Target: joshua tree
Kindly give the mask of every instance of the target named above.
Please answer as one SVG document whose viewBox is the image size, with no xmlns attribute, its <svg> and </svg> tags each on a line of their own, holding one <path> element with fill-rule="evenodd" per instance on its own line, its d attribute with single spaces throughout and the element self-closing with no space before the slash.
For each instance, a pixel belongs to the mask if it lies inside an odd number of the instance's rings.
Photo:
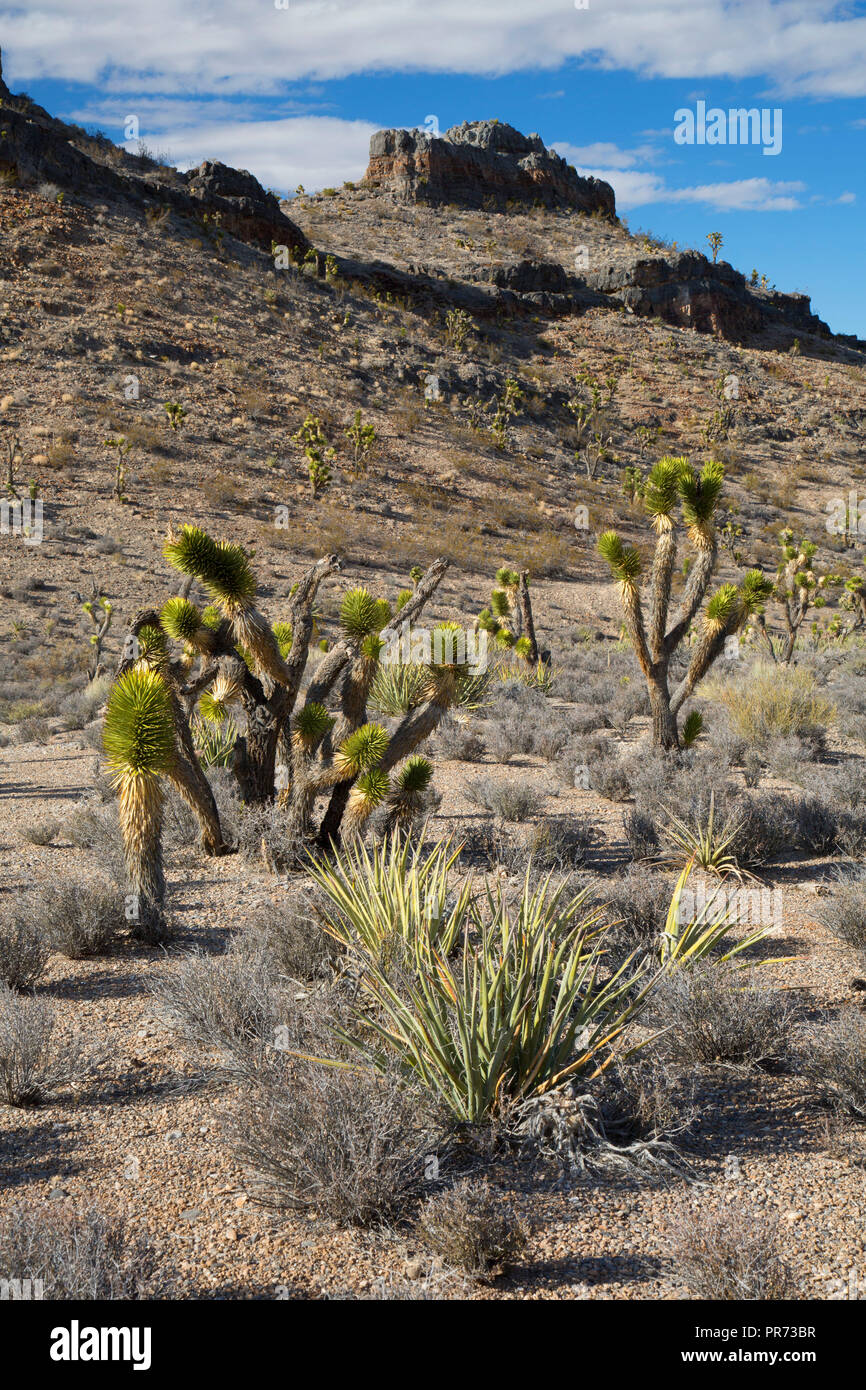
<svg viewBox="0 0 866 1390">
<path fill-rule="evenodd" d="M 654 466 L 647 479 L 643 500 L 656 534 L 648 618 L 644 616 L 639 581 L 643 565 L 638 549 L 624 545 L 615 531 L 601 535 L 598 548 L 609 564 L 619 587 L 626 630 L 646 680 L 652 711 L 654 744 L 664 749 L 680 748 L 676 714 L 723 650 L 725 642 L 769 594 L 771 586 L 759 570 L 747 571 L 741 585 L 723 584 L 708 601 L 687 672 L 672 694 L 669 689 L 669 668 L 672 657 L 691 627 L 707 594 L 717 560 L 717 541 L 714 518 L 723 483 L 723 468 L 718 462 L 706 462 L 699 476 L 687 459 L 665 457 Z M 674 622 L 668 627 L 673 575 L 677 556 L 677 512 L 678 507 L 695 554 Z"/>
<path fill-rule="evenodd" d="M 722 246 L 723 242 L 723 237 L 721 233 L 716 232 L 707 233 L 707 240 L 711 248 L 713 263 L 716 264 L 718 253 Z"/>
<path fill-rule="evenodd" d="M 102 649 L 112 621 L 113 609 L 112 605 L 102 592 L 101 586 L 94 581 L 91 587 L 90 597 L 82 605 L 82 609 L 91 619 L 95 628 L 89 639 L 92 649 L 91 659 L 88 665 L 88 679 L 93 680 L 102 673 Z"/>
<path fill-rule="evenodd" d="M 171 694 L 160 672 L 139 661 L 118 678 L 109 694 L 104 727 L 104 745 L 118 793 L 120 821 L 128 876 L 138 934 L 152 942 L 164 936 L 164 910 L 165 888 L 161 850 L 163 790 L 159 776 L 172 770 L 175 758 L 175 738 Z"/>
<path fill-rule="evenodd" d="M 231 711 L 240 728 L 229 758 L 246 804 L 268 802 L 279 796 L 299 858 L 314 835 L 312 817 L 317 795 L 327 793 L 330 800 L 317 834 L 322 845 L 339 839 L 343 815 L 357 829 L 376 806 L 386 801 L 393 814 L 419 794 L 421 773 L 408 765 L 390 774 L 431 733 L 454 700 L 462 669 L 446 660 L 429 662 L 424 702 L 410 710 L 390 736 L 382 726 L 367 723 L 367 699 L 381 653 L 393 631 L 390 605 L 359 587 L 344 594 L 340 615 L 341 638 L 323 655 L 306 688 L 303 704 L 295 710 L 314 631 L 314 604 L 321 581 L 341 568 L 335 555 L 322 558 L 305 573 L 292 592 L 286 621 L 271 625 L 255 604 L 256 582 L 248 553 L 239 545 L 214 540 L 198 527 L 184 526 L 179 534 L 170 533 L 163 553 L 186 578 L 182 591 L 157 611 L 141 612 L 132 624 L 121 672 L 142 659 L 159 672 L 169 692 L 175 731 L 175 762 L 167 774 L 197 814 L 206 852 L 225 853 L 216 805 L 193 746 L 189 723 L 197 707 L 210 720 Z M 442 579 L 448 562 L 437 560 L 398 610 L 400 623 L 416 618 Z M 188 597 L 194 580 L 203 586 L 212 604 L 203 611 Z M 172 657 L 168 640 L 182 644 L 181 655 Z"/>
<path fill-rule="evenodd" d="M 787 666 L 791 662 L 801 628 L 811 607 L 820 608 L 827 604 L 827 590 L 842 584 L 841 576 L 829 573 L 816 576 L 812 563 L 816 550 L 816 545 L 802 537 L 796 541 L 792 529 L 786 528 L 779 535 L 782 554 L 771 596 L 781 605 L 786 636 L 780 647 L 774 642 L 767 628 L 762 610 L 756 613 L 756 623 L 772 660 Z"/>
<path fill-rule="evenodd" d="M 528 586 L 528 571 L 517 572 L 503 566 L 497 572 L 489 606 L 483 609 L 476 621 L 476 627 L 491 634 L 500 647 L 511 650 L 534 666 L 538 662 L 539 656 Z"/>
</svg>

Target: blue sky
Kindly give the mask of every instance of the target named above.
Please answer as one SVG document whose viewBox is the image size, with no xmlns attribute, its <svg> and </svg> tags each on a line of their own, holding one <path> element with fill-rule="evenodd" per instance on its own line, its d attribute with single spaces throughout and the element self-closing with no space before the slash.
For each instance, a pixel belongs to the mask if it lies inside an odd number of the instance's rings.
<svg viewBox="0 0 866 1390">
<path fill-rule="evenodd" d="M 814 309 L 837 331 L 866 336 L 866 276 L 863 272 L 866 147 L 866 3 L 837 4 L 820 0 L 591 0 L 581 9 L 571 0 L 359 0 L 288 0 L 279 10 L 273 0 L 207 0 L 194 6 L 151 0 L 148 7 L 118 6 L 115 0 L 60 0 L 23 7 L 0 2 L 0 36 L 6 80 L 13 90 L 25 90 L 52 112 L 123 140 L 125 118 L 136 116 L 141 139 L 185 167 L 208 157 L 249 168 L 267 185 L 283 193 L 301 183 L 309 190 L 363 175 L 371 131 L 384 126 L 448 126 L 491 116 L 540 135 L 584 171 L 606 178 L 615 186 L 618 209 L 632 227 L 676 239 L 680 246 L 704 246 L 708 230 L 724 236 L 723 256 L 748 274 L 754 266 L 781 289 L 811 293 Z M 675 112 L 701 102 L 724 111 L 745 106 L 781 110 L 782 151 L 765 156 L 760 145 L 675 144 Z"/>
</svg>

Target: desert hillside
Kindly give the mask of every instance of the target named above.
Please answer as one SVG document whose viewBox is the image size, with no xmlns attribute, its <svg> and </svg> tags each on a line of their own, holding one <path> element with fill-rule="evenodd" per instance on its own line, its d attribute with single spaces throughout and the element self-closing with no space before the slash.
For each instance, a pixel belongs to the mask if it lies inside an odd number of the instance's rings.
<svg viewBox="0 0 866 1390">
<path fill-rule="evenodd" d="M 54 1297 L 210 1299 L 793 1299 L 862 1297 L 866 982 L 866 598 L 866 340 L 835 335 L 806 298 L 695 249 L 630 233 L 609 188 L 501 121 L 469 121 L 440 136 L 382 130 L 355 182 L 282 201 L 248 173 L 209 161 L 186 173 L 64 123 L 6 87 L 0 77 L 0 448 L 4 472 L 0 644 L 0 1272 L 47 1281 Z M 405 615 L 426 632 L 465 635 L 478 662 L 433 646 L 387 658 Z"/>
</svg>

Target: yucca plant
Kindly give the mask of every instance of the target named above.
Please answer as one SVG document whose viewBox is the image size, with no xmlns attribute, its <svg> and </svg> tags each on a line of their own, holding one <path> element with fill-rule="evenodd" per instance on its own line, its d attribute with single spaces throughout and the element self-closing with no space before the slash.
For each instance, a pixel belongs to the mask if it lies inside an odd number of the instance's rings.
<svg viewBox="0 0 866 1390">
<path fill-rule="evenodd" d="M 108 698 L 102 740 L 117 793 L 126 864 L 138 932 L 149 940 L 159 940 L 164 934 L 165 883 L 162 864 L 161 837 L 164 795 L 160 777 L 175 764 L 174 721 L 170 693 L 161 674 L 137 663 L 114 683 Z"/>
<path fill-rule="evenodd" d="M 643 567 L 640 551 L 624 544 L 616 532 L 608 531 L 599 538 L 598 546 L 618 585 L 625 628 L 645 678 L 652 711 L 654 745 L 669 750 L 681 747 L 676 714 L 724 649 L 725 643 L 764 602 L 772 587 L 759 570 L 749 570 L 740 585 L 723 585 L 707 604 L 686 674 L 672 693 L 669 687 L 669 668 L 673 655 L 690 630 L 707 595 L 717 559 L 718 547 L 714 521 L 723 485 L 723 467 L 718 462 L 708 461 L 699 475 L 686 458 L 664 457 L 651 469 L 642 498 L 656 536 L 647 614 L 644 610 L 640 583 Z M 676 618 L 668 624 L 677 551 L 677 526 L 683 525 L 694 554 Z"/>
<path fill-rule="evenodd" d="M 360 943 L 373 960 L 390 957 L 396 938 L 408 944 L 422 929 L 428 933 L 433 943 L 448 956 L 465 928 L 473 887 L 467 880 L 456 894 L 451 892 L 449 876 L 460 855 L 462 844 L 453 849 L 451 837 L 428 847 L 423 834 L 414 838 L 394 832 L 368 849 L 358 840 L 334 853 L 328 861 L 310 860 L 309 875 L 324 891 L 327 902 L 322 910 L 326 929 L 346 949 Z"/>
<path fill-rule="evenodd" d="M 207 717 L 193 718 L 190 725 L 194 746 L 203 767 L 229 767 L 232 762 L 237 735 L 237 728 L 230 719 L 224 718 L 216 721 Z"/>
<path fill-rule="evenodd" d="M 721 827 L 716 821 L 714 794 L 711 790 L 706 821 L 690 824 L 672 813 L 667 813 L 669 818 L 663 832 L 666 840 L 674 847 L 674 859 L 684 854 L 689 862 L 696 864 L 707 872 L 723 876 L 730 875 L 742 881 L 744 877 L 754 877 L 739 867 L 735 855 L 729 851 L 742 829 L 742 823 L 728 818 Z"/>
<path fill-rule="evenodd" d="M 694 964 L 716 949 L 735 925 L 729 911 L 714 911 L 715 901 L 714 897 L 701 904 L 698 911 L 684 912 L 683 897 L 696 862 L 690 859 L 681 872 L 674 890 L 659 945 L 660 962 L 667 972 Z M 714 957 L 720 963 L 727 963 L 768 935 L 768 927 L 760 927 L 745 935 Z M 777 963 L 790 958 L 775 958 Z"/>
<path fill-rule="evenodd" d="M 549 878 L 533 891 L 528 873 L 519 903 L 510 906 L 499 888 L 467 903 L 461 941 L 455 937 L 456 959 L 425 920 L 414 922 L 400 952 L 395 940 L 394 966 L 349 926 L 344 935 L 349 960 L 359 982 L 354 1026 L 339 1035 L 373 1067 L 385 1070 L 398 1063 L 410 1078 L 430 1088 L 459 1121 L 479 1122 L 517 1101 L 545 1091 L 576 1075 L 596 1076 L 611 1064 L 614 1045 L 645 999 L 651 981 L 629 960 L 603 982 L 598 979 L 602 953 L 599 912 L 586 910 L 587 890 L 566 902 L 563 885 L 552 889 Z"/>
</svg>

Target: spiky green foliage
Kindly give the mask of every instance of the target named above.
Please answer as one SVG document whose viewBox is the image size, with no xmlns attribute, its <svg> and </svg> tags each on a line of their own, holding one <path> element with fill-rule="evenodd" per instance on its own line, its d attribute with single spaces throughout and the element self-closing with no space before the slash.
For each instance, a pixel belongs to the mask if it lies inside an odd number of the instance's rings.
<svg viewBox="0 0 866 1390">
<path fill-rule="evenodd" d="M 404 589 L 398 595 L 396 601 L 396 610 L 398 614 L 402 610 L 412 597 L 412 590 Z"/>
<path fill-rule="evenodd" d="M 116 779 L 130 775 L 157 775 L 170 769 L 175 760 L 175 743 L 172 707 L 168 688 L 159 673 L 141 665 L 135 665 L 120 676 L 111 689 L 107 703 L 103 735 L 103 744 L 111 770 Z"/>
<path fill-rule="evenodd" d="M 692 824 L 669 812 L 669 819 L 664 830 L 665 839 L 672 848 L 671 858 L 674 863 L 684 855 L 688 862 L 693 862 L 709 873 L 733 876 L 740 880 L 745 876 L 752 877 L 741 870 L 731 849 L 742 828 L 742 823 L 729 819 L 720 827 L 717 822 L 715 810 L 714 792 L 711 792 L 706 821 L 698 819 Z"/>
<path fill-rule="evenodd" d="M 740 592 L 737 586 L 731 583 L 727 583 L 720 586 L 707 603 L 705 621 L 708 627 L 713 629 L 726 630 L 740 612 L 741 600 Z"/>
<path fill-rule="evenodd" d="M 404 794 L 416 796 L 426 791 L 432 778 L 433 768 L 429 760 L 421 755 L 414 755 L 408 759 L 398 772 L 395 778 L 396 787 Z"/>
<path fill-rule="evenodd" d="M 314 746 L 334 725 L 336 721 L 322 704 L 315 702 L 310 702 L 295 714 L 293 725 L 293 735 L 298 741 L 307 746 Z"/>
<path fill-rule="evenodd" d="M 238 544 L 223 541 L 215 542 L 202 528 L 184 524 L 179 535 L 171 534 L 165 543 L 163 552 L 168 562 L 181 572 L 192 576 L 202 583 L 213 600 L 230 616 L 234 610 L 251 604 L 256 594 L 256 583 L 247 552 Z"/>
<path fill-rule="evenodd" d="M 516 588 L 519 583 L 519 576 L 517 572 L 507 567 L 502 567 L 496 571 L 495 579 L 496 585 L 502 588 Z"/>
<path fill-rule="evenodd" d="M 692 746 L 703 731 L 703 717 L 700 711 L 692 709 L 684 721 L 681 730 L 681 740 L 683 747 L 688 748 Z"/>
<path fill-rule="evenodd" d="M 511 606 L 508 595 L 503 589 L 496 589 L 491 593 L 490 610 L 495 617 L 500 619 L 509 617 L 511 612 Z"/>
<path fill-rule="evenodd" d="M 377 663 L 384 647 L 385 643 L 378 633 L 370 633 L 360 642 L 360 649 L 362 656 L 372 663 Z"/>
<path fill-rule="evenodd" d="M 225 702 L 214 695 L 212 691 L 204 690 L 199 698 L 198 707 L 203 719 L 217 725 L 221 724 L 228 718 L 228 711 Z"/>
<path fill-rule="evenodd" d="M 367 635 L 380 631 L 387 621 L 390 614 L 383 616 L 381 601 L 376 599 L 364 588 L 356 588 L 346 593 L 341 604 L 339 622 L 346 636 L 359 642 Z"/>
<path fill-rule="evenodd" d="M 652 467 L 646 482 L 643 497 L 644 505 L 652 517 L 657 528 L 670 520 L 672 514 L 680 498 L 680 477 L 689 466 L 686 458 L 665 456 Z"/>
<path fill-rule="evenodd" d="M 223 715 L 222 719 L 215 721 L 208 717 L 192 720 L 190 728 L 194 746 L 202 765 L 206 768 L 214 766 L 227 767 L 231 765 L 237 738 L 237 727 Z"/>
<path fill-rule="evenodd" d="M 448 921 L 458 954 L 456 961 L 439 939 L 440 923 L 413 917 L 396 978 L 376 941 L 367 942 L 350 917 L 335 914 L 334 932 L 342 938 L 360 986 L 352 1023 L 341 1036 L 345 1044 L 357 1050 L 372 1068 L 386 1070 L 396 1063 L 411 1077 L 432 1091 L 460 1122 L 479 1122 L 514 1102 L 555 1087 L 571 1077 L 598 1075 L 613 1059 L 612 1047 L 642 1003 L 649 985 L 628 962 L 599 983 L 602 952 L 598 912 L 587 910 L 587 890 L 567 902 L 563 884 L 553 889 L 548 878 L 533 892 L 528 874 L 517 905 L 499 889 L 487 892 L 484 903 L 460 889 L 460 921 Z M 324 892 L 330 896 L 333 887 L 322 877 Z M 334 905 L 346 902 L 343 889 Z"/>
<path fill-rule="evenodd" d="M 707 537 L 719 501 L 724 481 L 724 469 L 722 463 L 712 460 L 705 463 L 699 475 L 685 460 L 679 478 L 679 488 L 682 501 L 683 518 L 694 540 Z"/>
<path fill-rule="evenodd" d="M 742 936 L 724 951 L 717 950 L 735 924 L 730 912 L 722 910 L 722 903 L 717 904 L 712 894 L 696 910 L 686 911 L 687 902 L 684 898 L 688 882 L 697 861 L 690 858 L 680 874 L 670 904 L 664 929 L 660 937 L 659 954 L 662 965 L 670 972 L 695 964 L 712 952 L 716 964 L 726 964 L 767 936 L 769 928 L 761 927 Z"/>
<path fill-rule="evenodd" d="M 621 585 L 634 584 L 641 572 L 641 560 L 639 552 L 633 547 L 623 545 L 622 540 L 615 531 L 607 531 L 600 536 L 598 542 L 599 552 L 609 565 L 615 578 Z"/>
<path fill-rule="evenodd" d="M 408 945 L 423 928 L 447 956 L 462 932 L 473 890 L 468 880 L 452 893 L 449 875 L 460 855 L 460 847 L 453 849 L 450 837 L 430 847 L 422 835 L 412 839 L 395 833 L 368 849 L 357 841 L 339 851 L 328 862 L 312 862 L 309 867 L 310 876 L 325 890 L 327 900 L 322 907 L 326 929 L 344 946 L 360 941 L 374 958 L 388 958 L 398 939 Z"/>
<path fill-rule="evenodd" d="M 292 625 L 288 622 L 282 621 L 273 624 L 273 632 L 278 648 L 280 655 L 284 660 L 289 654 L 292 648 L 293 640 L 293 632 Z"/>
<path fill-rule="evenodd" d="M 175 640 L 192 643 L 203 623 L 202 616 L 195 604 L 182 597 L 173 597 L 165 603 L 160 613 L 160 621 L 166 634 Z"/>
<path fill-rule="evenodd" d="M 367 723 L 356 730 L 345 739 L 337 752 L 336 761 L 342 776 L 347 778 L 356 776 L 362 772 L 371 770 L 379 764 L 387 751 L 389 740 L 388 732 L 380 725 L 375 723 Z"/>
<path fill-rule="evenodd" d="M 165 662 L 168 653 L 166 635 L 161 627 L 150 624 L 146 624 L 139 628 L 137 636 L 139 659 L 147 662 L 153 666 L 158 666 Z"/>
<path fill-rule="evenodd" d="M 385 800 L 390 790 L 390 780 L 388 774 L 380 768 L 376 767 L 359 775 L 352 789 L 349 802 L 349 814 L 355 819 L 368 815 Z"/>
<path fill-rule="evenodd" d="M 526 636 L 522 636 L 513 644 L 513 650 L 515 654 L 527 660 L 531 653 L 531 644 L 529 640 Z"/>
</svg>

